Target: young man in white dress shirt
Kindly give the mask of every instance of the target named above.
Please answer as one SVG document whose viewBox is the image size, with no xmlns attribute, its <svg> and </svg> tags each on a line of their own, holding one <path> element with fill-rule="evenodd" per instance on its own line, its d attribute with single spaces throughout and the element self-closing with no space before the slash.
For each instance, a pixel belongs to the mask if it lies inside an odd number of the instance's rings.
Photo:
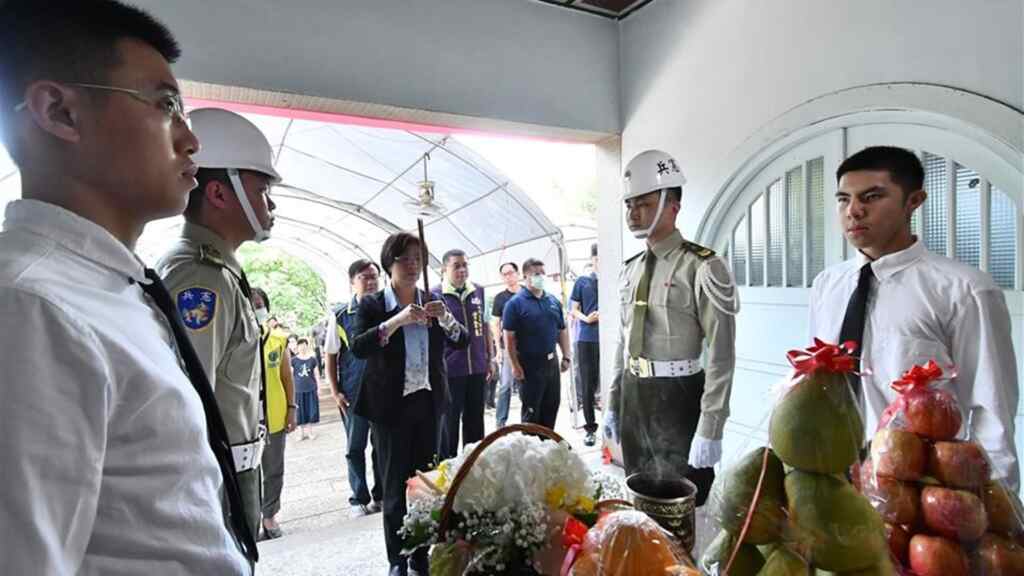
<svg viewBox="0 0 1024 576">
<path fill-rule="evenodd" d="M 865 416 L 867 442 L 876 428 L 882 412 L 898 395 L 889 385 L 908 369 L 933 359 L 944 368 L 955 367 L 956 378 L 944 384 L 955 396 L 964 415 L 964 432 L 983 445 L 992 461 L 994 477 L 1004 479 L 1016 490 L 1020 480 L 1014 440 L 1014 421 L 1019 393 L 1010 319 L 1003 293 L 987 273 L 952 259 L 928 252 L 922 242 L 911 233 L 911 216 L 928 197 L 923 187 L 924 171 L 918 158 L 910 151 L 893 147 L 870 147 L 848 158 L 837 170 L 838 190 L 836 194 L 838 217 L 846 239 L 858 250 L 857 257 L 824 270 L 814 281 L 809 303 L 811 336 L 832 342 L 847 338 L 845 326 L 853 323 L 847 311 L 859 283 L 867 295 L 860 346 L 862 371 L 858 390 Z"/>
<path fill-rule="evenodd" d="M 8 0 L 0 11 L 0 113 L 4 141 L 21 174 L 21 199 L 8 204 L 0 240 L 0 347 L 3 351 L 4 400 L 0 405 L 0 480 L 0 557 L 3 574 L 111 574 L 251 574 L 251 567 L 230 530 L 220 491 L 229 486 L 211 444 L 199 390 L 183 372 L 166 313 L 157 305 L 160 285 L 131 250 L 148 221 L 180 214 L 196 181 L 191 156 L 200 146 L 186 123 L 178 86 L 169 64 L 180 52 L 169 31 L 142 11 L 111 0 Z"/>
</svg>

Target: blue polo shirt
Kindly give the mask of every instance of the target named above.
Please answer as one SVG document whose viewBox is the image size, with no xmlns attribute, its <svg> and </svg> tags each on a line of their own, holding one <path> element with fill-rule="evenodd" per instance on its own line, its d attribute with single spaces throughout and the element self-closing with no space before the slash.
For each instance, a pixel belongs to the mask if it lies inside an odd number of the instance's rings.
<svg viewBox="0 0 1024 576">
<path fill-rule="evenodd" d="M 598 309 L 598 281 L 596 275 L 592 273 L 591 274 L 579 277 L 574 285 L 570 299 L 579 303 L 581 312 L 586 315 Z M 578 320 L 578 341 L 589 342 L 599 342 L 599 323 L 589 324 Z"/>
<path fill-rule="evenodd" d="M 528 359 L 542 357 L 555 350 L 560 331 L 565 328 L 564 316 L 561 303 L 552 295 L 545 292 L 538 298 L 528 289 L 524 287 L 508 301 L 502 314 L 502 328 L 515 333 L 519 355 Z"/>
</svg>

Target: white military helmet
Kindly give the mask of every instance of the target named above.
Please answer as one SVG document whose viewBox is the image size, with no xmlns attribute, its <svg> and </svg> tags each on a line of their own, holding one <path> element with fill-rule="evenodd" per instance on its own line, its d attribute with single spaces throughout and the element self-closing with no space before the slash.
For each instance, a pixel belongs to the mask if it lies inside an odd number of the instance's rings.
<svg viewBox="0 0 1024 576">
<path fill-rule="evenodd" d="M 270 237 L 270 231 L 261 225 L 245 193 L 238 170 L 247 170 L 261 173 L 269 177 L 271 186 L 280 183 L 282 179 L 273 166 L 273 151 L 267 138 L 257 126 L 239 114 L 221 108 L 203 108 L 192 111 L 189 116 L 192 131 L 200 142 L 200 150 L 192 158 L 199 168 L 216 169 L 226 169 L 236 195 L 250 225 L 255 233 L 255 240 L 260 242 Z"/>
<path fill-rule="evenodd" d="M 636 155 L 628 164 L 624 173 L 625 186 L 623 200 L 632 198 L 667 188 L 681 187 L 685 184 L 686 180 L 675 159 L 665 152 L 658 150 L 647 150 Z"/>
<path fill-rule="evenodd" d="M 246 118 L 234 112 L 218 108 L 203 108 L 192 111 L 189 115 L 192 130 L 200 142 L 201 148 L 191 159 L 201 168 L 248 170 L 262 173 L 272 178 L 272 184 L 279 184 L 282 179 L 273 166 L 273 151 L 266 137 L 258 127 Z"/>
<path fill-rule="evenodd" d="M 674 158 L 665 152 L 658 150 L 647 150 L 635 156 L 627 165 L 624 175 L 623 201 L 650 193 L 660 191 L 658 207 L 653 219 L 646 229 L 633 231 L 634 236 L 638 238 L 647 238 L 652 234 L 660 219 L 663 212 L 667 196 L 665 189 L 684 186 L 686 180 Z"/>
</svg>

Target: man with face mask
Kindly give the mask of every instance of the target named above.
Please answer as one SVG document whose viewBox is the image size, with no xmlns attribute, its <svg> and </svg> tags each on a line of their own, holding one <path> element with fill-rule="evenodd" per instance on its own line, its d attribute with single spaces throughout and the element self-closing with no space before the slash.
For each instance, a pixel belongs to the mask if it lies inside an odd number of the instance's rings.
<svg viewBox="0 0 1024 576">
<path fill-rule="evenodd" d="M 522 263 L 522 271 L 527 283 L 505 306 L 502 317 L 502 324 L 508 357 L 511 365 L 513 378 L 520 383 L 520 394 L 522 402 L 521 419 L 522 423 L 535 423 L 554 429 L 560 401 L 560 371 L 565 372 L 571 366 L 571 355 L 563 310 L 559 300 L 545 291 L 545 273 L 543 261 L 531 258 Z M 562 359 L 559 367 L 555 351 L 556 341 L 562 352 Z"/>
<path fill-rule="evenodd" d="M 698 486 L 697 505 L 703 504 L 714 477 L 714 465 L 720 460 L 723 429 L 728 415 L 734 364 L 735 315 L 738 311 L 738 295 L 727 266 L 713 251 L 685 240 L 675 225 L 685 179 L 674 158 L 661 151 L 650 150 L 637 155 L 626 167 L 624 199 L 628 226 L 635 236 L 646 240 L 647 250 L 627 260 L 620 275 L 621 323 L 605 422 L 606 435 L 621 443 L 626 474 L 655 471 L 687 477 Z"/>
<path fill-rule="evenodd" d="M 266 434 L 260 329 L 253 304 L 251 287 L 234 254 L 239 246 L 249 240 L 262 241 L 269 237 L 274 205 L 268 194 L 270 187 L 282 180 L 272 165 L 272 148 L 260 130 L 244 117 L 224 109 L 209 108 L 192 111 L 192 128 L 202 143 L 201 151 L 192 157 L 199 168 L 196 178 L 199 186 L 191 191 L 184 214 L 186 221 L 180 239 L 156 266 L 168 287 L 214 391 L 229 436 L 249 526 L 256 535 L 261 513 L 261 458 Z M 294 427 L 295 405 L 287 406 L 287 427 Z"/>
</svg>

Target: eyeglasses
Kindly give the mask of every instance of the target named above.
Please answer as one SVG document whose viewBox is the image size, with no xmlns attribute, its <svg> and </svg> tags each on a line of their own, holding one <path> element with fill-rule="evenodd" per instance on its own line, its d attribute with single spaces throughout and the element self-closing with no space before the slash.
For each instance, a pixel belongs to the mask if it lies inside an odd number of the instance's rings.
<svg viewBox="0 0 1024 576">
<path fill-rule="evenodd" d="M 155 106 L 161 110 L 170 118 L 188 124 L 188 116 L 180 93 L 168 88 L 158 88 L 150 90 L 141 90 L 86 83 L 66 83 L 69 85 L 84 88 L 124 93 L 142 102 Z M 27 101 L 23 101 L 14 107 L 14 112 L 19 112 L 27 108 Z"/>
<path fill-rule="evenodd" d="M 417 255 L 418 256 L 399 256 L 393 259 L 394 261 L 405 266 L 418 268 L 422 265 L 423 261 L 422 257 Z"/>
</svg>

